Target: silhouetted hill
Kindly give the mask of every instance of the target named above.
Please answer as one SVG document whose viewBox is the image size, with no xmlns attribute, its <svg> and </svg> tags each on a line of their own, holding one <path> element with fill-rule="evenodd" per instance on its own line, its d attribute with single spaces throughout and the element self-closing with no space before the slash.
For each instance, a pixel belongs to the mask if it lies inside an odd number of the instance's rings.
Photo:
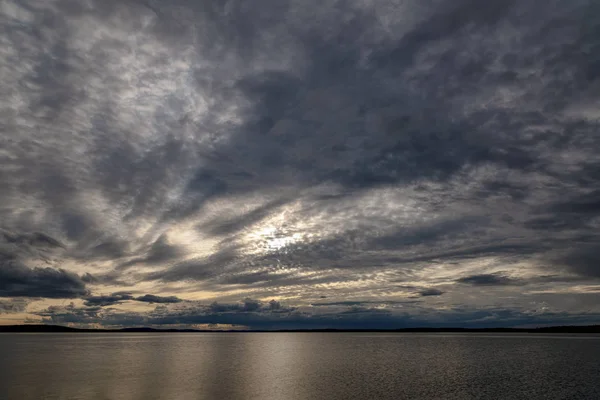
<svg viewBox="0 0 600 400">
<path fill-rule="evenodd" d="M 260 330 L 244 330 L 218 331 L 219 332 L 319 332 L 323 333 L 330 332 L 382 332 L 413 333 L 600 333 L 600 325 L 590 325 L 588 326 L 561 326 L 534 328 L 483 328 L 479 329 L 469 328 L 415 328 L 393 329 L 386 330 L 378 329 L 343 329 L 345 330 L 331 329 L 297 330 L 274 330 L 270 331 Z M 158 329 L 147 327 L 138 327 L 118 329 L 83 329 L 53 325 L 35 325 L 18 325 L 0 326 L 0 332 L 8 333 L 12 332 L 19 333 L 99 333 L 112 332 L 131 333 L 192 332 L 216 332 L 211 330 L 177 329 Z"/>
<path fill-rule="evenodd" d="M 9 326 L 0 326 L 0 332 L 21 332 L 34 333 L 39 332 L 52 333 L 75 332 L 92 331 L 87 329 L 78 329 L 69 327 L 53 325 L 11 325 Z"/>
<path fill-rule="evenodd" d="M 92 332 L 102 333 L 107 332 L 121 332 L 123 333 L 132 332 L 203 332 L 202 331 L 190 329 L 156 329 L 148 327 L 139 327 L 116 329 L 89 329 L 68 327 L 55 325 L 33 324 L 29 325 L 20 325 L 0 326 L 0 332 L 40 333 L 69 333 Z"/>
</svg>

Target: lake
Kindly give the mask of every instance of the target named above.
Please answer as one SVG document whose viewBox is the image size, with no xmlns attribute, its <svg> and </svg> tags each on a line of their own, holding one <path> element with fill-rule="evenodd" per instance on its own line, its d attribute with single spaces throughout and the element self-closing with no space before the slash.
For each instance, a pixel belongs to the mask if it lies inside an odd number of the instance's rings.
<svg viewBox="0 0 600 400">
<path fill-rule="evenodd" d="M 312 399 L 600 399 L 600 336 L 582 335 L 456 334 L 284 333 L 97 333 L 73 334 L 0 334 L 0 399 L 14 400 L 41 399 L 170 399 L 233 399 L 279 400 Z"/>
</svg>

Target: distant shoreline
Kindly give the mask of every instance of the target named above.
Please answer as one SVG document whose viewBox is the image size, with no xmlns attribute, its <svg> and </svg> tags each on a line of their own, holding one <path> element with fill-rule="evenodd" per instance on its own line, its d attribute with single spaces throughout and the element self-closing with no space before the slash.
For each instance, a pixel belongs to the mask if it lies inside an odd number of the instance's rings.
<svg viewBox="0 0 600 400">
<path fill-rule="evenodd" d="M 361 333 L 600 333 L 600 325 L 574 326 L 558 326 L 534 328 L 413 328 L 391 329 L 300 329 L 278 330 L 207 330 L 185 329 L 160 329 L 145 327 L 139 327 L 116 329 L 93 329 L 77 328 L 55 325 L 6 325 L 0 327 L 0 333 L 257 333 L 261 332 L 276 333 L 342 333 L 346 332 Z"/>
</svg>

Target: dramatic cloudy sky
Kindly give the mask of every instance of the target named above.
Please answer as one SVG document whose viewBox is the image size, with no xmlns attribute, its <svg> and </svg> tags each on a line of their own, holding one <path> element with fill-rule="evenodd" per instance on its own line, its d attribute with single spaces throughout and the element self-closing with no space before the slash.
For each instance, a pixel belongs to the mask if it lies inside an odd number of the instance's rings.
<svg viewBox="0 0 600 400">
<path fill-rule="evenodd" d="M 239 326 L 267 328 L 542 325 L 600 323 L 600 3 L 595 0 L 81 0 L 3 0 L 0 7 L 0 324 L 38 322 L 95 326 Z"/>
</svg>

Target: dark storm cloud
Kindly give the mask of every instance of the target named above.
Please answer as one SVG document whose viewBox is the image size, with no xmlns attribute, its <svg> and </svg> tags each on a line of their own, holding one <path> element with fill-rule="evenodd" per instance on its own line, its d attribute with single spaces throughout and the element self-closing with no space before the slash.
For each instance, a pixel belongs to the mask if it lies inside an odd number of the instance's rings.
<svg viewBox="0 0 600 400">
<path fill-rule="evenodd" d="M 182 300 L 175 296 L 166 296 L 166 297 L 147 294 L 145 295 L 134 298 L 135 301 L 151 303 L 157 303 L 161 304 L 172 303 L 178 303 L 182 301 Z"/>
<path fill-rule="evenodd" d="M 432 288 L 430 289 L 426 289 L 419 291 L 419 295 L 423 297 L 436 296 L 440 296 L 446 293 L 438 289 L 434 289 Z"/>
<path fill-rule="evenodd" d="M 213 161 L 213 170 L 224 176 L 242 172 L 247 179 L 231 181 L 231 190 L 279 185 L 292 171 L 297 185 L 305 185 L 324 180 L 331 180 L 353 187 L 369 187 L 377 184 L 412 181 L 422 178 L 448 178 L 463 166 L 478 163 L 498 162 L 517 167 L 532 163 L 529 156 L 524 156 L 525 162 L 515 161 L 516 153 L 526 151 L 513 146 L 512 141 L 491 143 L 479 130 L 479 121 L 445 121 L 444 107 L 438 110 L 435 123 L 428 117 L 438 98 L 414 98 L 415 93 L 395 81 L 394 72 L 401 75 L 394 62 L 360 64 L 365 44 L 356 39 L 369 34 L 375 22 L 372 15 L 348 7 L 352 18 L 347 22 L 340 22 L 336 32 L 331 38 L 300 30 L 297 34 L 309 56 L 307 71 L 275 72 L 269 71 L 245 77 L 237 86 L 252 105 L 244 125 L 235 134 L 235 139 L 220 151 L 227 156 Z M 429 44 L 455 34 L 471 22 L 486 23 L 490 14 L 500 19 L 502 14 L 489 13 L 488 7 L 478 7 L 470 1 L 463 4 L 444 7 L 429 20 L 424 21 L 397 43 L 373 57 L 406 62 Z M 382 119 L 382 129 L 374 130 L 365 124 L 366 117 Z M 325 103 L 322 111 L 317 109 L 313 98 L 320 93 L 324 94 L 322 101 L 331 98 L 333 104 Z M 255 38 L 254 33 L 238 39 L 250 42 Z M 447 61 L 440 59 L 439 72 L 444 71 Z M 407 116 L 395 116 L 395 109 L 407 112 Z M 503 12 L 511 9 L 511 4 L 502 3 Z M 335 130 L 329 124 L 331 118 L 336 118 Z M 492 113 L 478 117 L 484 120 L 492 117 Z M 319 148 L 318 158 L 310 149 Z M 253 20 L 251 12 L 243 18 Z M 397 84 L 397 90 L 390 86 L 391 81 Z M 306 118 L 313 113 L 318 120 Z M 236 21 L 237 13 L 228 16 Z M 350 128 L 355 123 L 360 128 Z"/>
<path fill-rule="evenodd" d="M 266 312 L 274 312 L 278 313 L 295 311 L 293 308 L 283 307 L 280 302 L 273 300 L 266 303 L 256 300 L 250 298 L 246 298 L 240 302 L 231 304 L 214 302 L 208 308 L 209 311 L 213 313 L 231 313 Z"/>
<path fill-rule="evenodd" d="M 57 240 L 45 234 L 40 232 L 26 233 L 18 233 L 1 230 L 0 233 L 3 237 L 3 241 L 7 243 L 18 245 L 24 245 L 30 247 L 54 248 L 61 247 L 65 246 Z"/>
<path fill-rule="evenodd" d="M 551 211 L 559 213 L 564 213 L 578 215 L 589 215 L 587 214 L 595 215 L 600 214 L 600 190 L 595 191 L 575 198 L 568 202 L 560 202 L 551 207 Z"/>
<path fill-rule="evenodd" d="M 0 228 L 0 261 L 16 260 L 26 258 L 40 259 L 47 262 L 57 251 L 63 250 L 65 246 L 59 241 L 52 237 L 40 232 L 20 232 L 5 230 Z"/>
<path fill-rule="evenodd" d="M 463 277 L 456 280 L 456 282 L 466 284 L 477 286 L 500 286 L 517 285 L 521 282 L 508 276 L 497 273 L 495 274 L 480 274 Z"/>
<path fill-rule="evenodd" d="M 0 297 L 34 297 L 57 298 L 73 298 L 83 296 L 87 294 L 86 284 L 81 276 L 63 269 L 37 266 L 32 268 L 24 264 L 28 259 L 48 263 L 56 256 L 56 250 L 60 251 L 65 248 L 59 241 L 45 234 L 37 232 L 31 233 L 19 233 L 0 229 Z"/>
<path fill-rule="evenodd" d="M 600 277 L 600 241 L 593 244 L 583 244 L 569 251 L 564 255 L 554 261 L 563 266 L 572 272 L 583 277 L 599 279 Z"/>
<path fill-rule="evenodd" d="M 462 219 L 445 221 L 432 225 L 419 226 L 414 228 L 403 228 L 391 234 L 376 238 L 370 246 L 376 249 L 396 249 L 412 245 L 425 244 L 431 245 L 442 240 L 448 235 L 454 235 L 471 230 L 474 228 L 482 228 L 490 222 L 483 218 L 479 218 L 467 217 Z"/>
<path fill-rule="evenodd" d="M 131 300 L 134 298 L 129 294 L 125 293 L 121 294 L 119 293 L 115 293 L 111 295 L 97 296 L 90 296 L 86 298 L 84 304 L 87 306 L 98 306 L 102 307 L 117 304 L 127 300 Z"/>
<path fill-rule="evenodd" d="M 88 296 L 86 285 L 119 284 L 138 294 L 137 283 L 190 285 L 183 289 L 284 291 L 294 298 L 313 298 L 326 284 L 348 296 L 357 284 L 374 297 L 376 289 L 392 294 L 398 280 L 414 280 L 414 296 L 438 296 L 438 276 L 460 277 L 455 282 L 476 286 L 551 285 L 598 278 L 600 166 L 598 162 L 597 109 L 600 11 L 592 0 L 534 2 L 461 0 L 360 2 L 262 1 L 252 5 L 243 1 L 94 1 L 86 3 L 58 0 L 29 4 L 8 0 L 0 12 L 1 57 L 0 156 L 0 216 L 7 233 L 0 231 L 0 285 L 7 296 L 84 297 L 87 305 L 106 306 L 132 300 L 179 305 L 156 295 Z M 267 306 L 248 303 L 221 306 L 218 320 L 233 320 L 231 312 L 246 316 Z M 556 278 L 521 280 L 509 277 L 516 262 Z M 496 269 L 464 272 L 463 265 L 483 260 L 501 264 L 507 275 L 488 273 Z M 31 266 L 40 261 L 53 266 L 68 265 L 78 273 Z M 389 318 L 374 311 L 371 318 Z"/>
<path fill-rule="evenodd" d="M 88 293 L 86 286 L 80 276 L 62 269 L 56 269 L 48 267 L 39 267 L 29 268 L 15 261 L 4 261 L 0 263 L 0 297 L 34 297 L 57 298 L 71 298 L 82 297 Z"/>
<path fill-rule="evenodd" d="M 148 294 L 136 297 L 129 293 L 121 293 L 117 292 L 110 295 L 89 296 L 85 298 L 84 304 L 87 306 L 98 306 L 103 307 L 118 304 L 128 300 L 141 302 L 163 304 L 170 304 L 179 303 L 184 301 L 175 296 L 160 296 Z"/>
</svg>

